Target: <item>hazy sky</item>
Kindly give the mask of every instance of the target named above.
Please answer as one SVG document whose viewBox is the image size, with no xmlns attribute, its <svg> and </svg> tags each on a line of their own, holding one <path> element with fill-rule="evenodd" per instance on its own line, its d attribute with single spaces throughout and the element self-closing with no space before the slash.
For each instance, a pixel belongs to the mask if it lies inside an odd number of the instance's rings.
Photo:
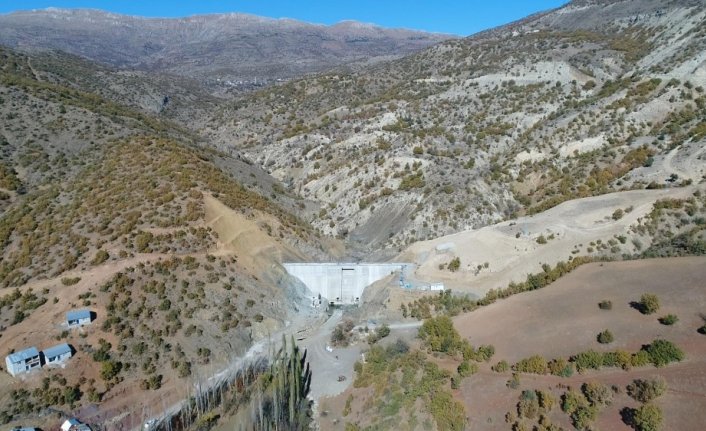
<svg viewBox="0 0 706 431">
<path fill-rule="evenodd" d="M 22 9 L 36 9 L 49 7 L 102 9 L 125 14 L 155 17 L 176 17 L 207 13 L 240 12 L 277 18 L 286 17 L 316 23 L 331 24 L 343 20 L 353 20 L 377 24 L 387 27 L 400 27 L 463 35 L 467 35 L 521 18 L 530 14 L 564 5 L 568 0 L 347 0 L 313 0 L 309 1 L 287 0 L 206 0 L 192 1 L 164 0 L 114 0 L 110 1 L 94 0 L 0 0 L 0 14 Z"/>
</svg>

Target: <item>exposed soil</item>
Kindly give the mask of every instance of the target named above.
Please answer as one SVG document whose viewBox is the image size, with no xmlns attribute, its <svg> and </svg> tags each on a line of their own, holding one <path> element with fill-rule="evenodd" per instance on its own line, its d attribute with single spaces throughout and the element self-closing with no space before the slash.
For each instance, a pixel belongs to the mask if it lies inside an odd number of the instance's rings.
<svg viewBox="0 0 706 431">
<path fill-rule="evenodd" d="M 591 241 L 611 239 L 615 235 L 626 234 L 629 228 L 650 212 L 655 201 L 666 198 L 686 198 L 694 192 L 692 187 L 675 189 L 628 191 L 569 201 L 542 213 L 485 227 L 414 244 L 397 258 L 401 261 L 409 261 L 420 265 L 414 276 L 427 282 L 443 281 L 448 287 L 480 296 L 492 288 L 504 288 L 512 281 L 523 281 L 528 274 L 540 272 L 542 263 L 551 265 L 568 260 L 574 250 L 578 248 L 582 255 L 589 254 L 587 247 Z M 439 264 L 447 264 L 455 257 L 459 257 L 461 265 L 457 272 L 439 268 Z M 614 210 L 632 207 L 631 211 L 618 220 L 611 218 Z M 635 251 L 631 244 L 625 244 L 622 251 L 631 253 Z M 547 244 L 539 244 L 537 240 L 541 234 L 547 239 Z M 476 273 L 476 267 L 486 262 L 490 265 Z"/>
</svg>

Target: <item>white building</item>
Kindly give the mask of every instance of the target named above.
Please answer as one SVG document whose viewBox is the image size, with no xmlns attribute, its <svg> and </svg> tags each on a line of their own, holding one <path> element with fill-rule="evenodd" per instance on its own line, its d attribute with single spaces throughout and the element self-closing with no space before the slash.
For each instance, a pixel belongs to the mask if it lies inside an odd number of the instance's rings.
<svg viewBox="0 0 706 431">
<path fill-rule="evenodd" d="M 44 359 L 46 365 L 61 364 L 68 359 L 72 357 L 72 349 L 67 343 L 63 343 L 43 350 Z"/>
<path fill-rule="evenodd" d="M 61 426 L 62 431 L 91 431 L 91 429 L 88 425 L 84 424 L 75 418 L 68 418 Z"/>
<path fill-rule="evenodd" d="M 91 312 L 88 310 L 73 310 L 66 313 L 66 324 L 70 327 L 80 326 L 90 324 L 92 319 Z"/>
<path fill-rule="evenodd" d="M 41 360 L 39 352 L 35 347 L 31 347 L 24 350 L 8 355 L 5 360 L 8 373 L 14 376 L 28 372 L 33 369 L 41 367 Z"/>
</svg>

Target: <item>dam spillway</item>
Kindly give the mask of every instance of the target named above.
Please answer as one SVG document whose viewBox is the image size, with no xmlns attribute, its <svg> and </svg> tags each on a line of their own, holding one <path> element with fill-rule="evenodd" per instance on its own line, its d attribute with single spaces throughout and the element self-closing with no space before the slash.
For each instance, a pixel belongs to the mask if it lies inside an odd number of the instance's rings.
<svg viewBox="0 0 706 431">
<path fill-rule="evenodd" d="M 319 295 L 330 303 L 339 304 L 357 304 L 362 296 L 364 289 L 368 286 L 396 272 L 400 272 L 401 278 L 408 271 L 413 269 L 413 264 L 407 263 L 282 263 L 289 274 L 301 280 L 314 295 Z"/>
</svg>

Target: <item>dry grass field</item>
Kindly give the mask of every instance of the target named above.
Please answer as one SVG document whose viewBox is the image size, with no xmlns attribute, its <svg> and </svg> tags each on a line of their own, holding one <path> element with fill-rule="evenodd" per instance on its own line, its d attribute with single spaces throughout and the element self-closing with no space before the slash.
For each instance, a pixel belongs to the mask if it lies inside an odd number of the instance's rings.
<svg viewBox="0 0 706 431">
<path fill-rule="evenodd" d="M 686 354 L 685 361 L 662 368 L 646 367 L 626 371 L 611 368 L 574 375 L 569 378 L 550 376 L 522 375 L 520 389 L 511 391 L 505 385 L 510 373 L 496 373 L 485 367 L 477 374 L 465 380 L 456 396 L 463 400 L 469 419 L 469 429 L 509 429 L 503 418 L 506 412 L 514 410 L 521 389 L 550 389 L 557 394 L 561 393 L 560 384 L 579 388 L 583 382 L 596 381 L 623 388 L 634 379 L 661 376 L 665 377 L 669 390 L 656 401 L 664 412 L 664 430 L 703 430 L 703 412 L 706 407 L 706 337 L 696 332 L 704 323 L 703 316 L 706 311 L 706 257 L 687 258 L 588 264 L 540 291 L 517 295 L 455 319 L 455 325 L 463 337 L 469 338 L 472 344 L 494 344 L 496 351 L 492 363 L 505 359 L 509 364 L 538 353 L 547 359 L 570 356 L 590 348 L 599 351 L 618 350 L 634 351 L 660 337 L 676 343 Z M 615 396 L 613 404 L 601 412 L 596 422 L 598 429 L 631 429 L 621 421 L 620 409 L 626 406 L 634 407 L 638 404 L 623 392 Z M 629 304 L 638 300 L 644 292 L 658 295 L 661 305 L 659 311 L 651 315 L 643 315 Z M 607 328 L 616 336 L 613 343 L 602 345 L 596 341 L 597 334 Z M 679 316 L 679 322 L 672 326 L 660 325 L 658 317 L 671 313 Z M 567 416 L 555 408 L 552 420 L 571 430 Z M 613 310 L 600 310 L 597 303 L 605 299 L 612 300 Z"/>
</svg>

